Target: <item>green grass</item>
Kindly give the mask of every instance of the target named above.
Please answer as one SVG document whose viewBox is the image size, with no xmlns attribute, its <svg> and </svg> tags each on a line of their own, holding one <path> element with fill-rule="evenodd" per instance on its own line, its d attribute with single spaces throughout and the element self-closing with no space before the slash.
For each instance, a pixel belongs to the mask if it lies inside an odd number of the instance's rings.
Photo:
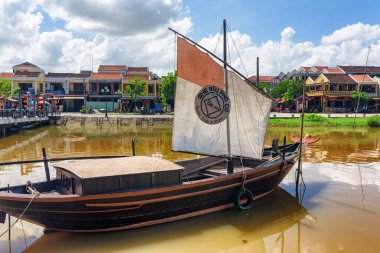
<svg viewBox="0 0 380 253">
<path fill-rule="evenodd" d="M 374 115 L 376 116 L 372 116 L 368 118 L 367 122 L 369 127 L 380 127 L 380 116 L 378 115 Z"/>
<path fill-rule="evenodd" d="M 355 120 L 355 126 L 368 126 L 368 121 L 370 119 L 365 117 L 361 118 L 329 118 L 322 116 L 317 115 L 318 117 L 313 117 L 313 116 L 309 118 L 310 114 L 305 117 L 304 124 L 304 126 L 310 127 L 331 126 L 353 126 Z M 301 119 L 299 118 L 270 118 L 268 123 L 269 125 L 280 126 L 300 126 L 301 124 Z M 323 119 L 319 117 L 321 117 L 325 118 Z"/>
</svg>

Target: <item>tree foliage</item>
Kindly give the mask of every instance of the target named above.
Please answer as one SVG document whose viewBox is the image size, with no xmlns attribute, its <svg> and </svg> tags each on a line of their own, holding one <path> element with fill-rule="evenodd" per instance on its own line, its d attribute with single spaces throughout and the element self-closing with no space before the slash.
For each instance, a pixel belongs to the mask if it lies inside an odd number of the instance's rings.
<svg viewBox="0 0 380 253">
<path fill-rule="evenodd" d="M 270 85 L 267 83 L 259 83 L 259 87 L 267 93 L 271 92 L 270 91 Z"/>
<path fill-rule="evenodd" d="M 141 78 L 134 78 L 128 82 L 126 89 L 122 91 L 124 93 L 122 94 L 127 94 L 131 96 L 131 98 L 132 102 L 136 102 L 136 101 L 139 96 L 142 96 L 146 95 L 146 83 L 145 81 L 140 79 Z"/>
<path fill-rule="evenodd" d="M 275 98 L 281 98 L 283 94 L 287 91 L 287 83 L 288 85 L 287 81 L 285 81 L 280 83 L 273 89 L 272 94 L 272 96 Z"/>
<path fill-rule="evenodd" d="M 175 72 L 169 72 L 168 75 L 162 78 L 160 86 L 161 90 L 161 98 L 163 106 L 167 106 L 168 102 L 169 101 L 174 100 L 175 91 L 175 87 L 177 78 L 177 73 Z"/>
<path fill-rule="evenodd" d="M 11 81 L 8 79 L 6 79 L 0 78 L 0 97 L 8 97 L 17 95 L 18 91 L 19 88 L 17 88 L 12 91 L 11 86 Z"/>
<path fill-rule="evenodd" d="M 363 105 L 364 104 L 370 99 L 367 92 L 352 91 L 351 93 L 351 97 L 356 101 L 356 103 L 362 104 Z"/>
<path fill-rule="evenodd" d="M 302 95 L 303 91 L 303 87 L 304 81 L 300 78 L 292 78 L 282 82 L 273 90 L 272 95 L 273 97 L 277 98 L 281 98 L 285 101 L 287 102 L 291 102 L 296 98 Z"/>
</svg>

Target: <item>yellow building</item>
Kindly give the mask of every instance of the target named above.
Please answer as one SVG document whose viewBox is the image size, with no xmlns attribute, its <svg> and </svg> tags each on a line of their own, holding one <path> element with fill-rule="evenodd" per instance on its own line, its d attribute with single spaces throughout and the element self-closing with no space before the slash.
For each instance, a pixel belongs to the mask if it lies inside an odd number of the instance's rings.
<svg viewBox="0 0 380 253">
<path fill-rule="evenodd" d="M 322 74 L 313 81 L 310 77 L 306 81 L 307 92 L 306 95 L 311 98 L 309 105 L 310 109 L 314 111 L 325 112 L 343 112 L 352 110 L 354 105 L 353 100 L 351 96 L 351 92 L 357 89 L 357 85 L 356 81 L 352 79 L 349 75 L 343 74 Z"/>
</svg>

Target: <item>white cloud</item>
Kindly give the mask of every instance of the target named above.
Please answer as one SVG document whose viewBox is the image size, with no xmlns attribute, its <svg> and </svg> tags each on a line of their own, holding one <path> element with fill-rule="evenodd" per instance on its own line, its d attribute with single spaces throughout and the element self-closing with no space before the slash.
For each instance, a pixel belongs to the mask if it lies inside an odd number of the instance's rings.
<svg viewBox="0 0 380 253">
<path fill-rule="evenodd" d="M 52 18 L 66 20 L 66 28 L 77 32 L 94 33 L 100 33 L 115 36 L 131 36 L 143 32 L 147 33 L 153 31 L 158 27 L 167 25 L 170 20 L 176 18 L 180 11 L 180 1 L 174 1 L 146 0 L 143 1 L 137 0 L 110 0 L 106 1 L 102 0 L 68 0 L 64 1 L 58 0 L 43 0 L 43 7 L 49 14 Z"/>
<path fill-rule="evenodd" d="M 130 66 L 147 66 L 162 76 L 174 68 L 174 35 L 166 27 L 171 27 L 186 35 L 192 31 L 193 25 L 188 7 L 183 8 L 180 0 L 165 1 L 151 0 L 147 1 L 97 0 L 72 1 L 44 0 L 34 1 L 30 0 L 14 0 L 10 1 L 0 1 L 0 71 L 10 71 L 13 65 L 26 61 L 36 64 L 48 71 L 63 71 L 77 72 L 81 69 L 91 69 L 93 59 L 95 71 L 98 64 L 126 64 Z M 239 56 L 234 48 L 238 48 L 248 75 L 255 75 L 256 57 L 260 56 L 260 71 L 262 75 L 290 71 L 301 66 L 322 65 L 365 65 L 369 43 L 371 47 L 369 65 L 380 65 L 380 25 L 373 25 L 358 23 L 341 28 L 321 38 L 321 43 L 317 45 L 309 41 L 294 42 L 293 37 L 296 32 L 292 27 L 286 27 L 281 33 L 280 39 L 267 41 L 260 44 L 254 41 L 251 36 L 237 31 L 230 32 L 235 42 L 230 44 L 232 65 L 245 74 Z M 51 18 L 63 21 L 65 27 L 43 32 L 39 29 L 45 20 L 41 12 L 47 12 Z M 218 41 L 219 33 L 200 40 L 201 44 L 213 52 Z M 221 55 L 221 40 L 216 51 Z M 180 14 L 185 17 L 179 18 Z"/>
<path fill-rule="evenodd" d="M 275 75 L 282 71 L 287 72 L 302 66 L 325 65 L 329 66 L 344 65 L 365 65 L 367 56 L 369 43 L 371 43 L 371 48 L 368 65 L 380 65 L 380 32 L 379 25 L 364 25 L 360 24 L 350 25 L 338 30 L 327 36 L 323 36 L 321 45 L 315 45 L 309 41 L 296 43 L 292 41 L 292 37 L 295 33 L 294 29 L 290 27 L 285 28 L 281 33 L 281 40 L 277 41 L 270 40 L 260 45 L 253 43 L 250 36 L 242 34 L 238 31 L 232 31 L 231 34 L 236 44 L 245 67 L 248 76 L 255 74 L 256 66 L 256 57 L 260 56 L 260 71 L 262 75 L 269 74 Z M 219 34 L 202 39 L 200 43 L 213 52 L 218 39 Z M 234 66 L 243 73 L 245 73 L 241 62 L 236 52 L 231 51 L 231 61 Z M 221 56 L 221 45 L 219 45 L 217 51 Z"/>
<path fill-rule="evenodd" d="M 296 32 L 292 27 L 288 27 L 284 29 L 281 33 L 281 41 L 289 41 L 291 38 Z"/>
<path fill-rule="evenodd" d="M 378 40 L 380 37 L 380 25 L 371 25 L 367 24 L 357 23 L 358 24 L 349 25 L 333 32 L 333 33 L 327 36 L 323 36 L 321 42 L 322 40 L 322 45 L 326 45 L 337 44 L 342 43 L 346 41 L 369 42 L 373 40 Z"/>
</svg>

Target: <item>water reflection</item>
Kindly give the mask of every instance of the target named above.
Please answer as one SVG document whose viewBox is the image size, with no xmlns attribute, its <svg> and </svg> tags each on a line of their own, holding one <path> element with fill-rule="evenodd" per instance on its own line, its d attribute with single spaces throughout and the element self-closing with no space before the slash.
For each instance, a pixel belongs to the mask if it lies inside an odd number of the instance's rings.
<svg viewBox="0 0 380 253">
<path fill-rule="evenodd" d="M 53 157 L 94 155 L 113 155 L 117 154 L 128 155 L 132 154 L 131 141 L 134 137 L 138 140 L 137 147 L 137 153 L 143 155 L 162 154 L 164 158 L 172 160 L 187 159 L 195 156 L 171 151 L 171 126 L 105 126 L 69 124 L 65 127 L 60 126 L 40 128 L 1 139 L 0 144 L 0 160 L 5 161 L 27 159 L 40 159 L 42 155 L 42 146 L 47 148 L 48 156 Z M 305 132 L 316 136 L 320 136 L 321 140 L 308 148 L 305 154 L 304 161 L 316 163 L 327 162 L 341 163 L 378 162 L 380 158 L 380 129 L 362 128 L 351 129 L 353 128 L 323 127 L 325 128 L 306 128 Z M 291 135 L 297 136 L 299 131 L 295 128 L 277 127 L 268 129 L 266 143 L 270 144 L 272 139 L 277 138 L 281 140 L 283 136 L 287 136 L 289 141 Z M 30 168 L 21 169 L 26 173 L 30 172 Z"/>
<path fill-rule="evenodd" d="M 29 247 L 25 252 L 217 252 L 222 251 L 235 252 L 252 252 L 265 252 L 266 244 L 264 238 L 273 236 L 277 248 L 286 243 L 296 244 L 298 241 L 286 242 L 295 238 L 285 237 L 283 233 L 306 216 L 306 209 L 299 205 L 294 197 L 281 188 L 277 188 L 269 197 L 256 202 L 255 207 L 249 211 L 239 211 L 232 209 L 212 214 L 171 223 L 139 229 L 118 232 L 94 234 L 53 233 L 44 235 Z"/>
<path fill-rule="evenodd" d="M 307 127 L 304 131 L 310 135 L 322 137 L 319 141 L 308 148 L 305 155 L 304 161 L 316 163 L 327 162 L 341 163 L 376 162 L 380 160 L 380 128 L 355 128 L 355 129 L 348 127 L 322 127 L 318 128 L 312 127 Z M 299 130 L 294 128 L 284 127 L 276 127 L 268 130 L 267 138 L 267 142 L 274 138 L 281 138 L 281 136 L 299 135 Z"/>
<path fill-rule="evenodd" d="M 297 207 L 294 197 L 295 179 L 293 171 L 280 186 L 288 192 L 279 189 L 273 194 L 257 202 L 254 209 L 247 212 L 239 212 L 233 209 L 182 221 L 134 230 L 99 234 L 79 234 L 61 233 L 43 234 L 42 228 L 28 223 L 17 223 L 12 232 L 12 252 L 22 252 L 28 246 L 26 252 L 212 252 L 333 252 L 345 250 L 351 252 L 380 252 L 380 243 L 377 238 L 380 224 L 380 129 L 358 128 L 333 128 L 308 128 L 304 131 L 315 136 L 321 136 L 321 140 L 308 148 L 303 159 L 304 175 L 306 190 L 301 207 Z M 171 151 L 171 126 L 127 126 L 103 126 L 70 124 L 66 127 L 57 126 L 36 129 L 0 139 L 0 161 L 38 159 L 42 157 L 42 147 L 47 147 L 48 157 L 62 157 L 69 156 L 131 154 L 131 140 L 137 138 L 137 154 L 144 155 L 162 154 L 164 158 L 172 160 L 187 159 L 195 156 Z M 8 166 L 0 168 L 0 185 L 24 183 L 28 180 L 39 181 L 44 179 L 44 172 L 42 163 Z M 268 130 L 266 143 L 270 144 L 272 139 L 298 134 L 298 129 L 276 127 Z M 0 240 L 0 252 L 7 252 L 9 247 L 7 239 L 4 235 Z M 6 229 L 6 225 L 0 224 L 0 233 Z"/>
</svg>

